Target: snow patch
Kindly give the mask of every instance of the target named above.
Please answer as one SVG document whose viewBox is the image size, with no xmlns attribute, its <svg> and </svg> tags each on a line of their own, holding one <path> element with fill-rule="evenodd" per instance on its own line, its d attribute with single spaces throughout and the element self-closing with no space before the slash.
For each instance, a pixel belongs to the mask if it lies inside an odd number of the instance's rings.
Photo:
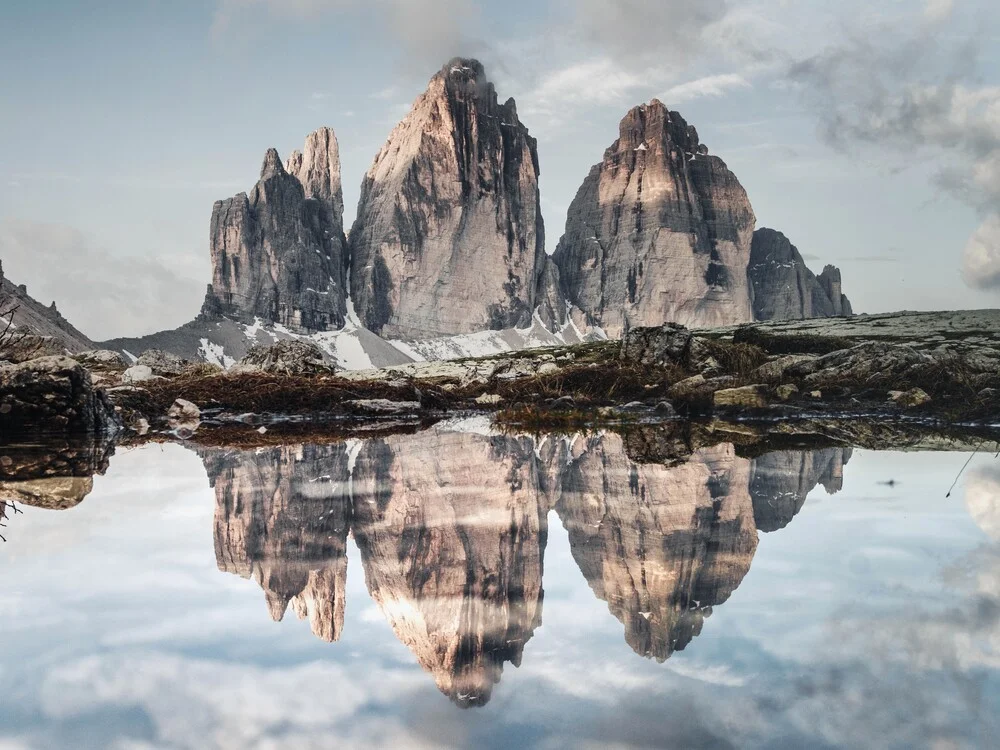
<svg viewBox="0 0 1000 750">
<path fill-rule="evenodd" d="M 225 354 L 224 347 L 218 344 L 212 343 L 207 337 L 200 340 L 201 345 L 198 351 L 199 355 L 207 362 L 221 367 L 227 370 L 237 362 L 234 358 Z"/>
<path fill-rule="evenodd" d="M 130 359 L 132 364 L 136 364 L 138 357 L 127 350 L 123 350 L 123 354 Z"/>
</svg>

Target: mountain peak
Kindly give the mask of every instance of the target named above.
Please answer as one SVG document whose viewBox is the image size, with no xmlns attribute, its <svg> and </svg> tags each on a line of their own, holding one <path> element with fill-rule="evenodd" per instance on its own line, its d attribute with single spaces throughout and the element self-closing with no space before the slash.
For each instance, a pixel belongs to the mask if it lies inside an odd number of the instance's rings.
<svg viewBox="0 0 1000 750">
<path fill-rule="evenodd" d="M 265 180 L 275 176 L 285 175 L 286 173 L 278 152 L 275 148 L 269 148 L 266 153 L 262 166 L 260 176 L 260 180 Z"/>
</svg>

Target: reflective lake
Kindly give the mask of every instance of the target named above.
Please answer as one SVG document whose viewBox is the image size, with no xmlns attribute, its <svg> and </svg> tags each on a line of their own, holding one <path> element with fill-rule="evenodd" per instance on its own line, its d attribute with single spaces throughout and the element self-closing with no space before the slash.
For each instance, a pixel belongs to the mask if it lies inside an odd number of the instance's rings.
<svg viewBox="0 0 1000 750">
<path fill-rule="evenodd" d="M 498 436 L 474 420 L 442 425 L 422 433 L 362 441 L 239 450 L 165 444 L 115 452 L 103 476 L 0 482 L 8 498 L 0 561 L 0 748 L 575 747 L 996 747 L 1000 716 L 1000 459 L 978 453 L 949 498 L 946 494 L 970 453 L 873 452 L 836 448 L 751 455 L 727 442 L 686 453 L 608 434 L 541 438 Z"/>
</svg>

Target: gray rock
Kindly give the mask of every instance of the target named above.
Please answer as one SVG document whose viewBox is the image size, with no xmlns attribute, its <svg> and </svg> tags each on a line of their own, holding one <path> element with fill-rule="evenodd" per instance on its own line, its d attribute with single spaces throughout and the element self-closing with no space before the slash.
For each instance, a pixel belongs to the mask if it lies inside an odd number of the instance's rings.
<svg viewBox="0 0 1000 750">
<path fill-rule="evenodd" d="M 254 346 L 236 367 L 230 370 L 235 374 L 253 372 L 288 375 L 300 375 L 321 374 L 334 372 L 335 368 L 326 361 L 323 352 L 315 343 L 295 340 L 284 340 L 268 346 Z"/>
<path fill-rule="evenodd" d="M 87 351 L 74 355 L 74 359 L 90 369 L 95 369 L 115 371 L 123 371 L 127 369 L 129 365 L 122 354 L 116 351 L 100 349 Z"/>
<path fill-rule="evenodd" d="M 766 387 L 762 385 L 752 385 L 744 387 L 718 390 L 713 394 L 713 403 L 716 408 L 763 408 L 769 405 L 766 396 Z"/>
<path fill-rule="evenodd" d="M 632 327 L 657 325 L 668 321 L 693 326 L 718 326 L 752 321 L 751 299 L 747 273 L 755 217 L 746 193 L 722 160 L 710 155 L 693 128 L 679 115 L 656 100 L 631 110 L 620 124 L 620 138 L 606 151 L 603 161 L 592 169 L 569 209 L 565 234 L 553 256 L 568 300 L 583 311 L 589 325 L 601 327 L 611 338 L 619 337 Z"/>
<path fill-rule="evenodd" d="M 766 382 L 773 382 L 781 380 L 789 369 L 797 365 L 817 359 L 815 355 L 788 355 L 773 359 L 753 371 L 752 376 L 755 379 Z"/>
<path fill-rule="evenodd" d="M 174 354 L 159 350 L 147 350 L 138 359 L 135 365 L 149 367 L 154 375 L 162 377 L 175 377 L 180 375 L 191 363 Z"/>
<path fill-rule="evenodd" d="M 346 318 L 345 253 L 346 241 L 343 232 L 343 204 L 338 147 L 334 132 L 326 127 L 308 136 L 304 152 L 292 154 L 287 172 L 274 148 L 267 151 L 258 183 L 251 192 L 214 204 L 210 239 L 214 279 L 208 289 L 201 316 L 205 321 L 227 317 L 250 324 L 256 319 L 281 324 L 297 332 L 324 331 L 342 328 Z"/>
<path fill-rule="evenodd" d="M 201 410 L 197 405 L 189 401 L 182 399 L 177 399 L 169 410 L 167 415 L 170 428 L 176 431 L 186 431 L 192 433 L 200 427 L 201 421 Z"/>
<path fill-rule="evenodd" d="M 890 394 L 890 399 L 898 405 L 904 408 L 913 408 L 925 405 L 933 400 L 926 392 L 919 388 L 913 388 L 904 392 L 897 391 Z"/>
<path fill-rule="evenodd" d="M 149 381 L 157 378 L 150 367 L 146 365 L 136 365 L 127 369 L 122 376 L 122 382 L 128 384 L 140 383 Z"/>
<path fill-rule="evenodd" d="M 550 324 L 565 317 L 556 274 L 544 249 L 544 230 L 538 192 L 539 170 L 536 143 L 519 119 L 513 98 L 502 105 L 480 62 L 456 58 L 434 76 L 405 119 L 395 128 L 365 177 L 356 221 L 350 233 L 352 298 L 364 326 L 388 337 L 421 338 L 528 326 L 537 307 L 541 318 Z"/>
<path fill-rule="evenodd" d="M 384 399 L 366 399 L 364 400 L 355 400 L 347 402 L 347 406 L 364 413 L 374 415 L 396 416 L 410 414 L 417 412 L 421 409 L 420 403 L 407 401 L 403 402 L 392 401 Z"/>
<path fill-rule="evenodd" d="M 819 278 L 807 266 L 799 251 L 781 232 L 761 227 L 753 235 L 748 273 L 752 288 L 754 318 L 761 321 L 832 317 L 852 314 L 850 303 L 842 293 L 840 270 L 828 265 Z"/>
<path fill-rule="evenodd" d="M 0 413 L 5 433 L 16 433 L 30 429 L 34 433 L 56 432 L 107 433 L 120 429 L 120 421 L 104 392 L 94 388 L 90 373 L 76 361 L 64 356 L 51 356 L 37 359 L 21 364 L 0 366 Z"/>
<path fill-rule="evenodd" d="M 914 372 L 916 368 L 934 365 L 934 358 L 907 345 L 878 342 L 868 342 L 847 349 L 841 350 L 791 366 L 786 371 L 790 376 L 803 378 L 805 383 L 812 385 L 853 381 L 863 383 L 875 377 L 897 376 L 904 377 Z"/>
<path fill-rule="evenodd" d="M 68 354 L 66 347 L 60 340 L 50 336 L 42 336 L 31 334 L 21 334 L 15 333 L 2 345 L 2 359 L 18 364 L 42 357 L 51 356 L 64 356 Z M 6 327 L 6 317 L 0 320 L 0 333 Z"/>
</svg>

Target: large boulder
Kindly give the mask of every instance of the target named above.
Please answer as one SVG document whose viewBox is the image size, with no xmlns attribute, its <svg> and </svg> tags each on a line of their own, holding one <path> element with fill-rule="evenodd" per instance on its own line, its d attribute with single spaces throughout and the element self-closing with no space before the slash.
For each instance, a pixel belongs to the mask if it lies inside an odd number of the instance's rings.
<svg viewBox="0 0 1000 750">
<path fill-rule="evenodd" d="M 67 353 L 64 345 L 53 337 L 30 334 L 15 335 L 5 342 L 0 353 L 0 360 L 18 364 L 32 360 L 40 357 L 65 355 Z"/>
<path fill-rule="evenodd" d="M 138 358 L 136 365 L 149 367 L 153 375 L 164 377 L 175 377 L 181 375 L 190 362 L 176 355 L 164 351 L 152 349 L 145 352 Z"/>
<path fill-rule="evenodd" d="M 121 427 L 120 421 L 104 392 L 94 388 L 90 373 L 76 361 L 64 356 L 50 356 L 15 365 L 0 365 L 0 431 L 5 435 L 27 432 L 38 433 L 48 432 L 63 433 L 75 432 L 98 433 L 115 432 Z"/>
<path fill-rule="evenodd" d="M 323 351 L 314 343 L 295 340 L 283 340 L 270 345 L 260 345 L 252 347 L 245 357 L 230 371 L 235 374 L 250 373 L 263 373 L 289 375 L 298 375 L 321 374 L 333 372 L 336 368 L 326 361 Z"/>
</svg>

